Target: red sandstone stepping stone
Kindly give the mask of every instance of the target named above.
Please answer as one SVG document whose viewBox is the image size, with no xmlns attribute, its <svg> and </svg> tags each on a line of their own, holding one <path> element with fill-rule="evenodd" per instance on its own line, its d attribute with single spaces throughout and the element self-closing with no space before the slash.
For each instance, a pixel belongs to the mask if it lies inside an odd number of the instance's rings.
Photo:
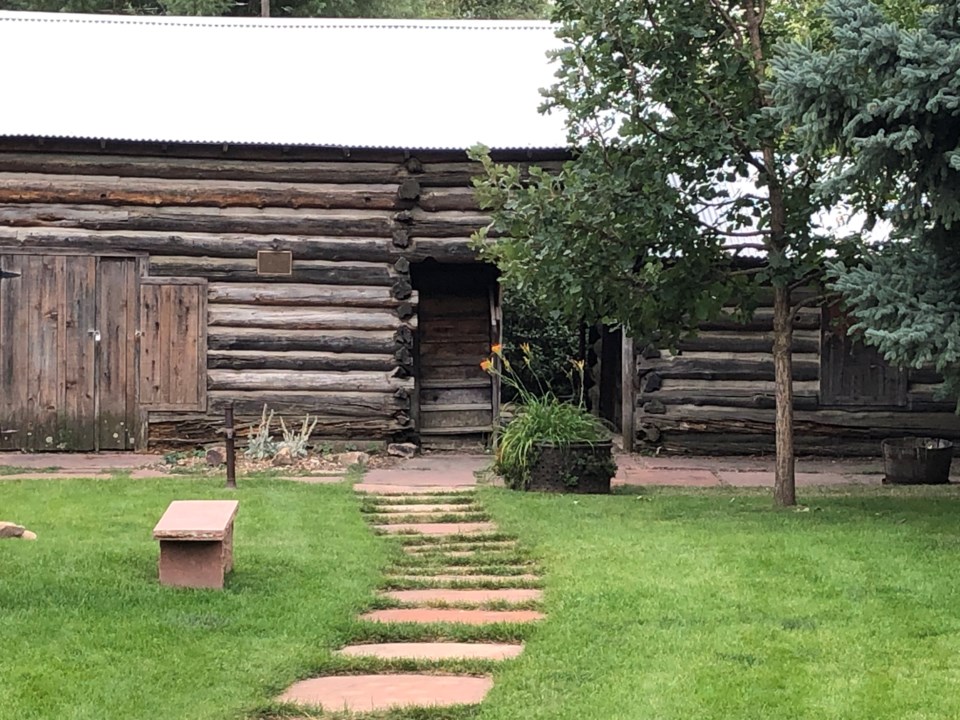
<svg viewBox="0 0 960 720">
<path fill-rule="evenodd" d="M 405 534 L 410 533 L 428 535 L 456 535 L 496 531 L 497 527 L 493 522 L 468 522 L 464 523 L 399 523 L 373 526 L 378 530 L 390 534 Z"/>
<path fill-rule="evenodd" d="M 477 522 L 476 516 L 480 513 L 474 512 L 465 513 L 458 512 L 456 513 L 401 513 L 371 514 L 371 521 L 378 523 L 390 523 L 398 519 L 398 516 L 404 516 L 404 522 L 411 523 L 462 522 Z"/>
<path fill-rule="evenodd" d="M 432 543 L 417 545 L 408 545 L 403 547 L 404 552 L 412 554 L 434 553 L 439 554 L 447 554 L 453 552 L 474 549 L 478 549 L 484 551 L 500 551 L 510 549 L 515 549 L 518 547 L 515 541 L 478 542 L 476 544 L 458 543 Z"/>
<path fill-rule="evenodd" d="M 543 594 L 541 590 L 535 589 L 507 588 L 509 589 L 420 589 L 385 591 L 384 595 L 400 602 L 415 604 L 441 602 L 453 604 L 462 603 L 479 604 L 493 602 L 519 603 L 542 599 Z"/>
<path fill-rule="evenodd" d="M 394 707 L 414 707 L 435 706 L 444 707 L 461 704 L 479 704 L 493 685 L 492 679 L 488 677 L 456 676 L 409 674 L 383 674 L 377 675 L 339 676 L 315 678 L 296 683 L 279 696 L 278 701 L 320 708 L 330 711 L 369 712 L 387 710 Z"/>
<path fill-rule="evenodd" d="M 336 652 L 341 655 L 367 657 L 436 660 L 453 659 L 478 659 L 499 660 L 513 658 L 519 656 L 523 650 L 523 644 L 467 643 L 438 642 L 434 643 L 397 643 L 365 644 L 348 646 Z"/>
<path fill-rule="evenodd" d="M 412 514 L 423 513 L 444 514 L 465 512 L 464 508 L 471 506 L 464 504 L 387 504 L 376 507 L 376 513 L 387 514 L 395 513 L 402 514 Z M 468 512 L 477 512 L 475 509 Z"/>
<path fill-rule="evenodd" d="M 396 567 L 386 572 L 394 575 L 399 574 L 408 574 L 414 572 L 418 572 L 424 574 L 428 574 L 430 570 L 434 570 L 438 574 L 456 575 L 468 578 L 476 576 L 465 571 L 472 570 L 478 570 L 479 568 L 461 565 L 431 566 L 428 568 L 414 565 Z M 494 563 L 489 563 L 481 567 L 488 572 L 499 572 L 504 568 L 516 569 L 523 571 L 529 571 L 530 567 L 526 564 L 519 564 L 515 562 L 509 562 L 502 565 Z"/>
<path fill-rule="evenodd" d="M 444 495 L 448 496 L 452 494 L 461 496 L 473 493 L 475 489 L 468 487 L 428 486 L 386 485 L 363 483 L 358 483 L 353 486 L 356 492 L 375 495 L 422 495 L 437 496 Z"/>
<path fill-rule="evenodd" d="M 541 579 L 538 575 L 532 574 L 510 575 L 478 575 L 451 574 L 447 575 L 401 575 L 392 577 L 398 580 L 427 583 L 440 582 L 446 583 L 451 582 L 473 582 L 477 583 L 484 582 L 522 582 L 536 581 Z"/>
<path fill-rule="evenodd" d="M 526 623 L 544 619 L 544 614 L 537 611 L 527 610 L 490 610 L 468 609 L 416 608 L 396 608 L 369 612 L 359 616 L 360 620 L 384 623 L 416 623 L 421 624 L 448 623 L 474 625 L 482 625 L 498 623 Z"/>
</svg>

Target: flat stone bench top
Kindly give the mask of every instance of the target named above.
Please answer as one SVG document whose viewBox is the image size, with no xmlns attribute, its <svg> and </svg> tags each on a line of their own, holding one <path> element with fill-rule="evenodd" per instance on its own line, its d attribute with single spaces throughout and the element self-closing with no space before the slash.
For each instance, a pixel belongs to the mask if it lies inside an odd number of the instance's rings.
<svg viewBox="0 0 960 720">
<path fill-rule="evenodd" d="M 171 502 L 164 514 L 153 530 L 154 539 L 193 541 L 223 541 L 238 509 L 238 500 L 179 500 Z"/>
</svg>

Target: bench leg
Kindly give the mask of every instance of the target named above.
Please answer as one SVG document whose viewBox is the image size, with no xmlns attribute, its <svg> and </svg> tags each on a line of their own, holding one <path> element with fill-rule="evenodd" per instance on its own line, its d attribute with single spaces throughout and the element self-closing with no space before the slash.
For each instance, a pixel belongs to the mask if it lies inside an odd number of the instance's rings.
<svg viewBox="0 0 960 720">
<path fill-rule="evenodd" d="M 178 587 L 217 589 L 223 589 L 225 570 L 224 543 L 219 541 L 178 541 L 160 540 L 159 574 L 160 584 Z"/>
<path fill-rule="evenodd" d="M 226 531 L 223 542 L 222 555 L 222 562 L 224 569 L 224 575 L 229 574 L 233 568 L 233 523 L 231 522 Z"/>
</svg>

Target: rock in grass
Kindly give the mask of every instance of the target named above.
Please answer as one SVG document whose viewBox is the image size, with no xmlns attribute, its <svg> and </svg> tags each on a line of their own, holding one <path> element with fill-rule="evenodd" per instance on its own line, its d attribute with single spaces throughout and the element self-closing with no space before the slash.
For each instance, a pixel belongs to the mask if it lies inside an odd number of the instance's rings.
<svg viewBox="0 0 960 720">
<path fill-rule="evenodd" d="M 393 456 L 407 458 L 412 458 L 416 455 L 418 448 L 416 444 L 412 443 L 392 443 L 387 446 L 387 454 Z"/>
<path fill-rule="evenodd" d="M 332 461 L 343 467 L 348 467 L 359 464 L 364 464 L 368 462 L 370 457 L 367 453 L 355 451 L 353 452 L 345 452 L 333 455 L 331 458 Z"/>
<path fill-rule="evenodd" d="M 226 454 L 226 448 L 222 446 L 217 446 L 207 450 L 205 459 L 208 466 L 219 466 L 225 462 Z"/>
<path fill-rule="evenodd" d="M 296 460 L 290 448 L 285 446 L 279 449 L 272 459 L 272 465 L 277 467 L 282 466 L 289 466 L 294 464 Z"/>
<path fill-rule="evenodd" d="M 14 523 L 5 521 L 0 521 L 0 538 L 19 538 L 23 536 L 26 531 L 25 528 Z"/>
</svg>

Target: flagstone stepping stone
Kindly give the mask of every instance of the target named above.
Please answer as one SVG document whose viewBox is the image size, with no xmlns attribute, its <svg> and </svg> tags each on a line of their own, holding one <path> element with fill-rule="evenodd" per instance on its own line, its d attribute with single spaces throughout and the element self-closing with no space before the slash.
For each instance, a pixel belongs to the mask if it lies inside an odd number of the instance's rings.
<svg viewBox="0 0 960 720">
<path fill-rule="evenodd" d="M 399 602 L 415 604 L 438 602 L 454 604 L 462 603 L 477 604 L 496 602 L 519 603 L 541 600 L 543 596 L 542 590 L 521 588 L 491 589 L 417 589 L 384 591 L 383 595 Z"/>
<path fill-rule="evenodd" d="M 500 541 L 469 543 L 430 543 L 414 545 L 408 545 L 403 547 L 404 552 L 413 554 L 428 553 L 446 553 L 456 551 L 473 549 L 488 550 L 514 549 L 518 547 L 516 541 L 511 541 Z"/>
<path fill-rule="evenodd" d="M 528 623 L 543 619 L 545 615 L 541 612 L 530 610 L 492 610 L 470 609 L 428 608 L 396 608 L 373 611 L 360 615 L 360 620 L 382 623 L 414 623 L 423 624 L 446 623 L 474 625 L 482 625 L 498 623 Z"/>
<path fill-rule="evenodd" d="M 471 582 L 475 583 L 488 582 L 496 583 L 501 582 L 524 582 L 537 581 L 541 579 L 538 575 L 532 574 L 510 575 L 480 575 L 448 574 L 446 575 L 406 575 L 390 576 L 395 579 L 414 582 L 433 583 L 442 583 L 459 582 L 464 583 Z"/>
<path fill-rule="evenodd" d="M 411 565 L 396 566 L 387 570 L 388 574 L 405 574 L 416 573 L 427 575 L 434 571 L 437 575 L 456 575 L 468 578 L 477 576 L 470 574 L 471 570 L 480 574 L 491 574 L 501 572 L 505 569 L 513 569 L 530 572 L 530 564 L 519 564 L 515 562 L 501 564 L 489 564 L 479 567 L 474 567 L 462 565 L 433 566 Z"/>
<path fill-rule="evenodd" d="M 322 708 L 329 711 L 367 712 L 382 711 L 397 707 L 445 707 L 462 704 L 479 704 L 493 685 L 492 677 L 410 674 L 377 674 L 370 675 L 321 677 L 300 681 L 289 688 L 276 700 L 283 702 Z"/>
<path fill-rule="evenodd" d="M 416 514 L 454 514 L 483 512 L 483 510 L 466 504 L 440 504 L 436 505 L 426 504 L 415 504 L 411 505 L 378 505 L 375 509 L 375 514 L 395 514 L 399 515 Z"/>
<path fill-rule="evenodd" d="M 354 645 L 345 647 L 336 652 L 341 655 L 360 657 L 374 657 L 386 659 L 421 659 L 425 660 L 470 659 L 504 660 L 519 656 L 523 650 L 523 644 L 470 643 L 434 642 L 432 643 L 387 643 Z"/>
<path fill-rule="evenodd" d="M 440 514 L 387 514 L 383 515 L 379 514 L 368 515 L 368 520 L 376 524 L 394 524 L 398 523 L 415 524 L 462 523 L 487 522 L 483 514 L 473 513 L 442 513 Z"/>
<path fill-rule="evenodd" d="M 498 528 L 493 522 L 466 522 L 464 523 L 402 523 L 375 525 L 376 530 L 389 534 L 403 534 L 444 535 L 458 535 L 493 531 Z"/>
<path fill-rule="evenodd" d="M 434 496 L 437 502 L 447 499 L 451 495 L 464 496 L 474 494 L 474 489 L 469 487 L 427 486 L 387 485 L 364 483 L 358 483 L 354 485 L 354 491 L 374 496 L 379 495 L 389 496 L 393 495 Z"/>
</svg>

